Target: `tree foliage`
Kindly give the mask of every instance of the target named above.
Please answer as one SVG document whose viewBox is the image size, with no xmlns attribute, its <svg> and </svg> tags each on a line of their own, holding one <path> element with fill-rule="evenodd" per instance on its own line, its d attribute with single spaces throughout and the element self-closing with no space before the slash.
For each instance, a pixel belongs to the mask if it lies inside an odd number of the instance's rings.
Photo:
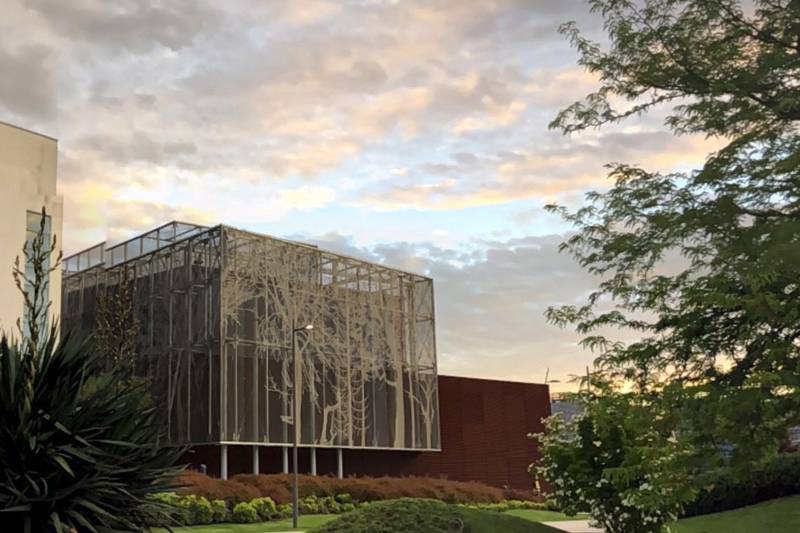
<svg viewBox="0 0 800 533">
<path fill-rule="evenodd" d="M 162 425 L 155 409 L 142 407 L 143 385 L 123 380 L 113 372 L 108 372 L 105 357 L 88 343 L 65 333 L 60 338 L 55 325 L 43 330 L 34 328 L 50 304 L 38 304 L 35 295 L 46 293 L 48 268 L 34 268 L 34 279 L 27 279 L 24 269 L 15 271 L 20 289 L 27 292 L 25 312 L 31 335 L 19 342 L 9 340 L 4 334 L 0 342 L 0 523 L 3 531 L 37 532 L 102 531 L 139 531 L 151 523 L 165 522 L 171 510 L 162 503 L 146 498 L 149 494 L 167 489 L 174 473 L 172 465 L 183 450 L 163 444 Z M 41 229 L 27 258 L 35 265 L 45 265 L 54 247 L 46 247 Z"/>
<path fill-rule="evenodd" d="M 691 452 L 687 444 L 674 437 L 674 415 L 661 403 L 645 395 L 615 392 L 607 387 L 594 397 L 583 397 L 585 410 L 581 416 L 567 420 L 558 415 L 547 419 L 545 432 L 538 437 L 542 459 L 535 473 L 550 486 L 550 495 L 565 513 L 589 512 L 594 522 L 609 533 L 656 533 L 662 531 L 665 525 L 677 519 L 684 504 L 692 499 L 695 494 L 685 465 Z"/>
<path fill-rule="evenodd" d="M 662 391 L 664 400 L 683 410 L 681 433 L 700 449 L 717 450 L 721 443 L 734 443 L 735 457 L 749 462 L 776 448 L 787 427 L 800 421 L 800 121 L 800 0 L 756 0 L 746 8 L 734 0 L 591 0 L 591 8 L 603 17 L 610 42 L 608 50 L 584 38 L 573 23 L 562 27 L 580 53 L 580 64 L 601 78 L 599 90 L 562 111 L 551 125 L 568 133 L 613 123 L 660 106 L 669 106 L 665 123 L 676 134 L 702 134 L 720 139 L 725 145 L 692 172 L 661 173 L 622 163 L 610 164 L 611 189 L 589 194 L 586 205 L 574 212 L 553 205 L 577 230 L 562 246 L 601 281 L 586 305 L 551 308 L 547 317 L 558 325 L 572 324 L 585 336 L 584 345 L 599 352 L 595 368 L 606 378 L 630 383 L 639 391 Z M 627 345 L 608 339 L 601 333 L 607 326 L 629 328 L 642 337 Z"/>
</svg>

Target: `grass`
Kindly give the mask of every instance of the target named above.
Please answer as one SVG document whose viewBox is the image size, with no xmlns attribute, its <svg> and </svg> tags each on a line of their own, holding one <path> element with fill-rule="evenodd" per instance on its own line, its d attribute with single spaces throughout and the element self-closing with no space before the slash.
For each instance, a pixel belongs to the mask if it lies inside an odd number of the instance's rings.
<svg viewBox="0 0 800 533">
<path fill-rule="evenodd" d="M 464 509 L 463 513 L 472 533 L 476 533 L 500 531 L 511 533 L 553 533 L 557 530 L 537 523 L 540 522 L 579 519 L 584 517 L 569 517 L 559 512 L 532 510 L 514 510 L 501 513 Z M 291 519 L 283 519 L 274 521 L 251 524 L 221 524 L 174 528 L 175 533 L 270 533 L 282 531 L 291 531 Z M 309 515 L 300 517 L 299 525 L 301 530 L 305 530 L 322 525 L 334 519 L 338 515 Z M 154 529 L 158 533 L 166 533 L 166 529 Z"/>
<path fill-rule="evenodd" d="M 503 514 L 519 517 L 531 522 L 552 522 L 570 520 L 578 520 L 587 519 L 588 515 L 568 516 L 560 512 L 541 510 L 518 509 L 504 512 Z"/>
<path fill-rule="evenodd" d="M 505 513 L 501 513 L 471 509 L 462 509 L 461 512 L 464 518 L 465 526 L 465 530 L 471 533 L 494 533 L 498 532 L 509 533 L 558 533 L 556 529 L 519 516 L 514 516 L 511 512 Z"/>
<path fill-rule="evenodd" d="M 797 533 L 800 529 L 800 495 L 772 500 L 759 504 L 725 512 L 691 518 L 682 520 L 673 526 L 673 530 L 677 533 L 742 533 L 759 532 L 782 533 Z"/>
<path fill-rule="evenodd" d="M 183 532 L 190 533 L 269 533 L 287 531 L 292 531 L 292 519 L 282 519 L 268 522 L 248 524 L 219 524 L 200 526 L 173 528 L 174 532 L 178 533 Z M 299 526 L 300 530 L 307 530 L 321 525 L 337 517 L 337 515 L 328 514 L 324 515 L 314 515 L 300 516 L 299 521 Z M 158 533 L 167 533 L 167 529 L 153 529 Z"/>
</svg>

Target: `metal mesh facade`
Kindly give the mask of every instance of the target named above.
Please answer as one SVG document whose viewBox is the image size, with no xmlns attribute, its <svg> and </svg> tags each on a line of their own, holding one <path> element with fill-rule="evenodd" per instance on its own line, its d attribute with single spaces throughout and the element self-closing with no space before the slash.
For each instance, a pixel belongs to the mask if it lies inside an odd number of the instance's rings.
<svg viewBox="0 0 800 533">
<path fill-rule="evenodd" d="M 154 396 L 165 406 L 171 440 L 183 444 L 227 443 L 285 445 L 292 441 L 292 393 L 295 383 L 301 399 L 298 417 L 303 445 L 424 450 L 440 449 L 433 295 L 433 280 L 304 245 L 221 226 L 207 228 L 173 223 L 108 250 L 87 249 L 85 255 L 106 256 L 102 263 L 77 256 L 65 260 L 62 307 L 62 327 L 88 332 L 94 327 L 98 294 L 115 288 L 124 274 L 134 283 L 139 326 L 136 372 L 152 378 Z M 311 323 L 315 329 L 297 334 L 297 366 L 292 367 L 292 326 Z M 168 227 L 172 237 L 146 245 L 144 240 Z M 121 246 L 126 250 L 122 257 L 113 255 Z"/>
</svg>

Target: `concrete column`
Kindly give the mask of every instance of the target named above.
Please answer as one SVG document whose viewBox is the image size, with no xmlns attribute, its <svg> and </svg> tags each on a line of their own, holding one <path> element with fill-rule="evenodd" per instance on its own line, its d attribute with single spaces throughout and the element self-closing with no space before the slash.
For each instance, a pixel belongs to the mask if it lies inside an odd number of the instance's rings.
<svg viewBox="0 0 800 533">
<path fill-rule="evenodd" d="M 228 480 L 228 449 L 226 444 L 222 444 L 220 447 L 220 478 L 224 480 Z"/>
<path fill-rule="evenodd" d="M 282 449 L 283 469 L 283 473 L 288 475 L 289 471 L 289 460 L 288 447 L 284 446 Z"/>
<path fill-rule="evenodd" d="M 343 477 L 343 452 L 342 448 L 337 448 L 337 477 L 340 479 L 344 478 Z"/>
<path fill-rule="evenodd" d="M 311 475 L 317 475 L 316 449 L 315 447 L 311 447 L 310 450 Z"/>
<path fill-rule="evenodd" d="M 253 444 L 252 449 L 252 462 L 253 474 L 260 474 L 259 463 L 259 446 Z"/>
</svg>

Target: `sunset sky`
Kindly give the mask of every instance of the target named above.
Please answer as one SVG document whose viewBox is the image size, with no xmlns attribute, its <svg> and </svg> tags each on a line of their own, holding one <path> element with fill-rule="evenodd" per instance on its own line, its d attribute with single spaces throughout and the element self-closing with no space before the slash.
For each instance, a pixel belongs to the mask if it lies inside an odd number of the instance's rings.
<svg viewBox="0 0 800 533">
<path fill-rule="evenodd" d="M 542 313 L 551 304 L 582 301 L 595 282 L 556 248 L 569 228 L 542 207 L 552 201 L 576 207 L 586 191 L 607 186 L 603 164 L 618 160 L 664 170 L 693 167 L 711 150 L 711 140 L 671 136 L 658 113 L 614 127 L 568 137 L 546 128 L 558 110 L 592 90 L 596 81 L 576 64 L 577 55 L 556 29 L 561 22 L 575 19 L 586 33 L 602 40 L 602 24 L 580 0 L 336 1 L 120 1 L 112 9 L 103 0 L 4 0 L 0 26 L 0 119 L 59 138 L 59 181 L 64 200 L 64 246 L 67 254 L 106 239 L 117 241 L 174 218 L 204 224 L 222 223 L 299 240 L 431 276 L 435 279 L 440 373 L 541 382 L 548 367 L 552 378 L 563 380 L 583 369 L 594 357 L 577 346 L 578 335 L 547 325 Z"/>
</svg>

